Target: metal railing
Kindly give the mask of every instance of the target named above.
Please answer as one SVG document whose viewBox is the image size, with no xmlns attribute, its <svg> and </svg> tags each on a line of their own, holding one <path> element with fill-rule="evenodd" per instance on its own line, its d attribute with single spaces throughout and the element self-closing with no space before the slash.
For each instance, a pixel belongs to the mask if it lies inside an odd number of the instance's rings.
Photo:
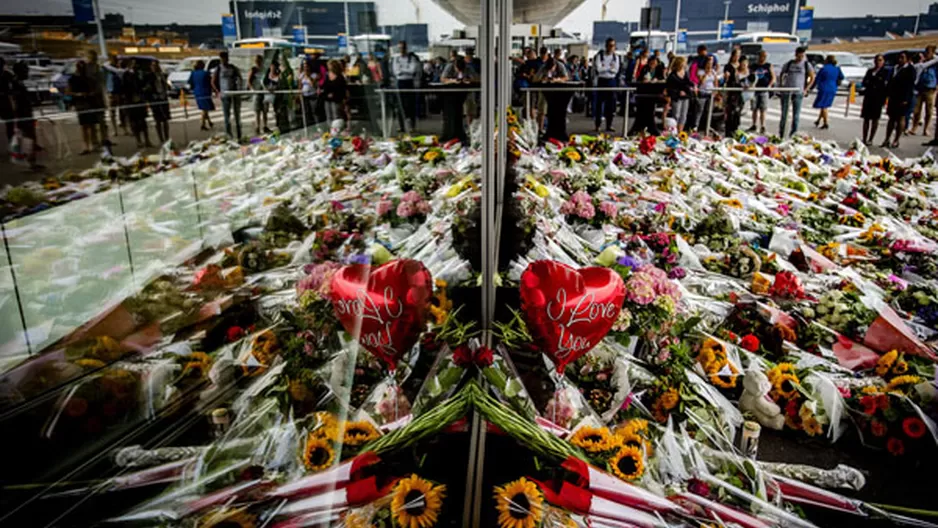
<svg viewBox="0 0 938 528">
<path fill-rule="evenodd" d="M 577 93 L 582 92 L 586 93 L 597 92 L 606 92 L 627 93 L 636 91 L 636 87 L 596 87 L 579 85 L 581 86 L 546 86 L 524 87 L 519 89 L 525 96 L 525 109 L 531 109 L 531 93 L 557 92 L 572 92 Z M 624 104 L 624 115 L 622 121 L 622 136 L 627 135 L 627 126 L 629 118 L 630 101 L 631 97 L 626 97 Z"/>
</svg>

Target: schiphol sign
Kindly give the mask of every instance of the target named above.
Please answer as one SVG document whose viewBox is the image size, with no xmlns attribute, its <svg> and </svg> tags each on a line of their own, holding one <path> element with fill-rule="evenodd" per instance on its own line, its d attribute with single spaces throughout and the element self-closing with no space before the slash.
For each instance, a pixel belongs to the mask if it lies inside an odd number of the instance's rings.
<svg viewBox="0 0 938 528">
<path fill-rule="evenodd" d="M 766 15 L 787 14 L 791 14 L 792 5 L 789 3 L 767 3 L 751 3 L 746 6 L 746 12 L 751 15 Z"/>
</svg>

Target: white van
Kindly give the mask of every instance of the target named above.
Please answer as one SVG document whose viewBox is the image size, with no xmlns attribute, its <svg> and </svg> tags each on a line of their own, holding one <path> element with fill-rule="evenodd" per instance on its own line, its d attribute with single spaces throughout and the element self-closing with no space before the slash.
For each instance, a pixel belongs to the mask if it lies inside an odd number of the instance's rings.
<svg viewBox="0 0 938 528">
<path fill-rule="evenodd" d="M 187 93 L 190 91 L 189 82 L 190 75 L 194 68 L 197 61 L 202 60 L 206 65 L 206 70 L 210 71 L 218 66 L 219 61 L 218 57 L 202 56 L 196 57 L 189 57 L 182 60 L 176 69 L 169 74 L 167 78 L 168 85 L 168 91 L 171 96 L 177 96 L 182 91 Z"/>
</svg>

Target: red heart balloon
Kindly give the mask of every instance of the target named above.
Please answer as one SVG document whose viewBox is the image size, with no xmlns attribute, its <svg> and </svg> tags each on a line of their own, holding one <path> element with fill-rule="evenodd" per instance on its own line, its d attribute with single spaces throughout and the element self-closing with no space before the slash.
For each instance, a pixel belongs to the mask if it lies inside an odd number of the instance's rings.
<svg viewBox="0 0 938 528">
<path fill-rule="evenodd" d="M 522 275 L 520 290 L 522 308 L 529 328 L 537 343 L 554 362 L 558 372 L 562 374 L 566 365 L 588 352 L 607 334 L 617 319 L 625 297 L 625 287 L 621 276 L 610 269 L 601 267 L 591 267 L 577 270 L 559 262 L 542 260 L 531 263 Z"/>
<path fill-rule="evenodd" d="M 347 332 L 357 337 L 360 344 L 389 365 L 389 370 L 393 371 L 402 355 L 416 343 L 425 327 L 432 287 L 430 272 L 420 262 L 408 259 L 392 261 L 375 268 L 369 265 L 355 264 L 344 266 L 336 272 L 331 284 L 332 300 L 335 313 Z"/>
</svg>

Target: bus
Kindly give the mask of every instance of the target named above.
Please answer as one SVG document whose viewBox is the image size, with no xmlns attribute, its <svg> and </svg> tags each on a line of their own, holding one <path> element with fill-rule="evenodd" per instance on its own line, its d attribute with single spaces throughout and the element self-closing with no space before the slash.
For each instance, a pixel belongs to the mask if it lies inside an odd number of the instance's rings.
<svg viewBox="0 0 938 528">
<path fill-rule="evenodd" d="M 298 44 L 284 39 L 262 37 L 264 38 L 250 38 L 237 40 L 232 45 L 233 48 L 238 49 L 266 49 L 271 48 L 292 49 L 296 47 Z"/>
<path fill-rule="evenodd" d="M 799 38 L 793 34 L 774 32 L 753 32 L 739 35 L 729 39 L 703 41 L 697 43 L 706 45 L 709 53 L 721 55 L 728 55 L 734 47 L 739 46 L 743 55 L 749 58 L 751 62 L 756 60 L 761 51 L 766 51 L 769 64 L 783 64 L 792 59 L 795 51 L 801 44 Z"/>
<path fill-rule="evenodd" d="M 643 31 L 635 31 L 631 32 L 629 42 L 629 49 L 635 53 L 640 49 L 649 48 L 649 54 L 659 50 L 663 54 L 673 50 L 673 34 L 658 30 L 649 31 L 645 30 Z"/>
</svg>

